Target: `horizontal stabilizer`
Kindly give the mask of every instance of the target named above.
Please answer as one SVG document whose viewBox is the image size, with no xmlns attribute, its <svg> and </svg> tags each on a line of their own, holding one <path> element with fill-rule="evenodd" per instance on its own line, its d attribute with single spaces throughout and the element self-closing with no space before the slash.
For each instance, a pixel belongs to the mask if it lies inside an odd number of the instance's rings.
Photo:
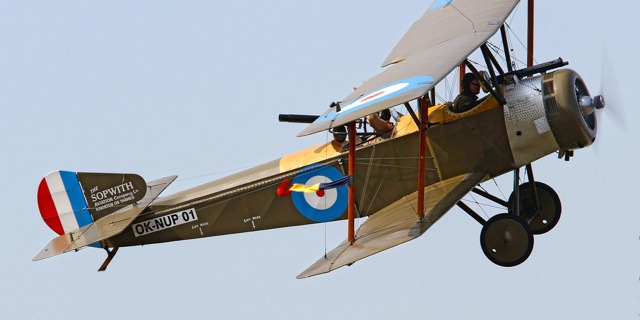
<svg viewBox="0 0 640 320">
<path fill-rule="evenodd" d="M 421 222 L 416 212 L 418 191 L 408 195 L 386 207 L 369 217 L 358 230 L 355 241 L 352 245 L 346 240 L 299 275 L 298 279 L 309 277 L 329 272 L 395 246 L 419 237 L 457 203 L 466 194 L 485 178 L 485 173 L 473 173 L 465 175 L 461 175 L 435 184 L 425 188 L 425 199 L 426 215 Z"/>
<path fill-rule="evenodd" d="M 147 188 L 145 196 L 139 201 L 135 203 L 101 218 L 94 222 L 55 238 L 37 255 L 32 259 L 36 261 L 81 248 L 114 236 L 120 233 L 131 224 L 131 222 L 151 204 L 159 195 L 163 191 L 178 177 L 176 176 L 170 176 L 147 183 Z"/>
</svg>

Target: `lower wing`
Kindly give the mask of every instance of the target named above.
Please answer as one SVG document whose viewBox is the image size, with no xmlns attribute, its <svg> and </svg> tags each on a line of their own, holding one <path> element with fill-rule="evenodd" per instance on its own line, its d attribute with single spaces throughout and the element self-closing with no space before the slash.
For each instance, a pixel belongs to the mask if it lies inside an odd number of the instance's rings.
<svg viewBox="0 0 640 320">
<path fill-rule="evenodd" d="M 486 173 L 470 173 L 442 181 L 425 188 L 425 202 L 426 214 L 421 220 L 416 212 L 418 193 L 417 191 L 404 197 L 379 211 L 368 218 L 359 229 L 354 242 L 350 243 L 346 240 L 296 277 L 299 279 L 309 277 L 329 272 L 400 244 L 415 239 L 423 234 L 473 188 L 485 179 Z"/>
</svg>

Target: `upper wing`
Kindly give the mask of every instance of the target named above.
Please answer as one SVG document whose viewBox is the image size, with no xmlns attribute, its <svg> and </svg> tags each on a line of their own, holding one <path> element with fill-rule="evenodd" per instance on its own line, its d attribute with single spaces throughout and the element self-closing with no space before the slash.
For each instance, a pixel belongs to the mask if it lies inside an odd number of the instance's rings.
<svg viewBox="0 0 640 320">
<path fill-rule="evenodd" d="M 343 100 L 338 111 L 335 107 L 329 110 L 297 135 L 302 136 L 326 130 L 333 127 L 342 125 L 372 113 L 401 104 L 424 95 L 457 66 L 476 49 L 494 35 L 520 0 L 489 0 L 485 1 L 469 0 L 436 0 L 420 19 L 416 21 L 395 47 L 382 65 L 388 69 L 370 79 Z"/>
<path fill-rule="evenodd" d="M 425 189 L 425 203 L 427 210 L 425 217 L 420 221 L 416 213 L 417 192 L 408 195 L 374 214 L 365 221 L 358 231 L 355 242 L 352 244 L 345 240 L 337 247 L 300 274 L 297 278 L 304 278 L 329 272 L 400 244 L 415 239 L 421 235 L 439 219 L 465 195 L 487 176 L 483 173 L 472 173 L 465 175 L 461 175 L 435 184 Z"/>
<path fill-rule="evenodd" d="M 165 178 L 160 179 L 147 183 L 148 190 L 145 195 L 137 204 L 128 206 L 122 209 L 101 218 L 94 222 L 75 230 L 59 236 L 51 240 L 47 246 L 37 255 L 32 259 L 35 261 L 47 258 L 84 247 L 96 242 L 109 238 L 122 232 L 143 211 L 178 177 L 176 176 L 170 176 Z"/>
</svg>

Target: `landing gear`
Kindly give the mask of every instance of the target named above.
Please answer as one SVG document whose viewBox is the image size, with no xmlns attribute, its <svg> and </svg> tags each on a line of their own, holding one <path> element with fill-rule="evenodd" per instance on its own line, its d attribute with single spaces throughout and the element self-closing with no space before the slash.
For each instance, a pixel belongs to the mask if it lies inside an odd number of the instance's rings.
<svg viewBox="0 0 640 320">
<path fill-rule="evenodd" d="M 553 229 L 560 219 L 561 209 L 561 202 L 556 192 L 549 186 L 540 182 L 535 182 L 535 191 L 530 182 L 526 182 L 519 186 L 519 207 L 520 211 L 516 215 L 520 217 L 529 224 L 533 234 L 538 235 L 543 234 Z M 516 196 L 514 191 L 509 198 L 509 213 L 514 215 L 516 205 L 515 200 Z M 538 201 L 535 200 L 537 194 Z"/>
<path fill-rule="evenodd" d="M 534 242 L 533 233 L 526 223 L 520 218 L 511 214 L 498 214 L 487 221 L 483 226 L 480 237 L 481 247 L 486 257 L 495 264 L 506 267 L 512 267 L 520 264 L 528 258 L 532 251 Z"/>
<path fill-rule="evenodd" d="M 552 188 L 545 184 L 534 180 L 531 164 L 527 165 L 526 169 L 529 181 L 520 185 L 519 169 L 514 170 L 514 189 L 507 202 L 478 188 L 473 188 L 473 192 L 507 208 L 509 213 L 497 214 L 487 221 L 464 203 L 461 201 L 456 204 L 483 226 L 480 237 L 481 247 L 486 257 L 495 264 L 506 267 L 512 267 L 520 264 L 528 258 L 532 251 L 534 242 L 533 235 L 543 234 L 551 230 L 559 221 L 561 212 L 561 204 L 558 195 Z"/>
</svg>

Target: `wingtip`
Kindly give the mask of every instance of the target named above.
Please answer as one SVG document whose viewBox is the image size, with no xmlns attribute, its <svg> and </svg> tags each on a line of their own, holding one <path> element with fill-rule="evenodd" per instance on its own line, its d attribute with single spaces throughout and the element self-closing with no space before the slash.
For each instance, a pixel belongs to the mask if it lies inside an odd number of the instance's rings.
<svg viewBox="0 0 640 320">
<path fill-rule="evenodd" d="M 297 134 L 297 137 L 302 137 L 317 133 L 322 131 L 327 130 L 331 127 L 330 124 L 323 123 L 319 124 L 315 123 L 313 123 L 309 125 L 304 129 Z"/>
<path fill-rule="evenodd" d="M 43 260 L 60 254 L 62 253 L 54 250 L 49 250 L 49 246 L 48 246 L 43 249 L 35 256 L 32 259 L 33 262 Z"/>
<path fill-rule="evenodd" d="M 312 270 L 314 266 L 313 265 L 309 267 L 296 276 L 296 279 L 304 279 L 320 274 L 320 273 L 315 272 L 311 272 L 311 268 Z"/>
<path fill-rule="evenodd" d="M 301 273 L 297 276 L 296 275 L 296 279 L 306 279 L 312 277 L 330 272 L 330 270 L 328 271 L 323 271 L 311 270 L 314 269 L 312 265 L 311 267 L 310 267 Z"/>
</svg>

